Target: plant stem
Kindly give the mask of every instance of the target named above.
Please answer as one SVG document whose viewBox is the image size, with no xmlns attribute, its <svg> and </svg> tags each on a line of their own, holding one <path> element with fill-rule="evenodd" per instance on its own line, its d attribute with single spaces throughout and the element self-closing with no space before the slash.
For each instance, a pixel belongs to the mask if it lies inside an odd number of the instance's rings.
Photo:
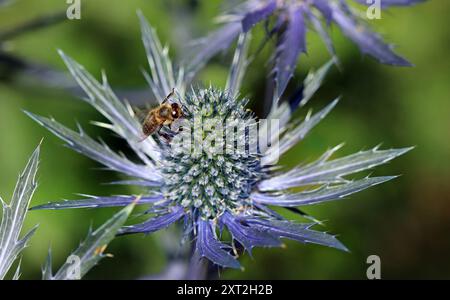
<svg viewBox="0 0 450 300">
<path fill-rule="evenodd" d="M 196 250 L 193 250 L 189 265 L 188 272 L 187 270 L 186 278 L 189 280 L 204 280 L 208 279 L 208 269 L 209 261 L 206 259 L 200 256 Z"/>
</svg>

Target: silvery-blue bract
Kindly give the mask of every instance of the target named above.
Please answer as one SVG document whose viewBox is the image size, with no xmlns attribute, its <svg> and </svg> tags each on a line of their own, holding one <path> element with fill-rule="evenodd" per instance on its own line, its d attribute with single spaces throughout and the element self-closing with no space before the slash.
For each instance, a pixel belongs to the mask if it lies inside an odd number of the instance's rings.
<svg viewBox="0 0 450 300">
<path fill-rule="evenodd" d="M 334 47 L 327 28 L 334 24 L 338 26 L 345 36 L 352 40 L 364 54 L 368 54 L 375 58 L 382 63 L 400 66 L 411 66 L 408 61 L 393 52 L 392 46 L 385 43 L 382 38 L 365 24 L 362 17 L 365 12 L 356 10 L 348 4 L 349 0 L 245 0 L 236 5 L 219 18 L 224 24 L 212 34 L 196 43 L 186 61 L 186 73 L 194 72 L 209 59 L 222 50 L 227 49 L 240 33 L 247 32 L 257 23 L 265 22 L 267 36 L 275 36 L 277 46 L 274 56 L 273 70 L 275 82 L 277 86 L 277 97 L 281 96 L 295 69 L 299 54 L 307 52 L 306 39 L 306 34 L 309 28 L 314 29 L 324 42 L 333 59 L 337 63 Z M 393 6 L 406 6 L 418 3 L 425 0 L 380 0 L 380 8 L 384 9 Z M 373 8 L 376 0 L 352 0 Z M 274 22 L 269 22 L 272 18 Z"/>
<path fill-rule="evenodd" d="M 306 104 L 318 88 L 331 64 L 326 65 L 306 78 L 302 95 L 290 102 L 282 101 L 275 94 L 274 104 L 267 120 L 259 120 L 260 134 L 267 135 L 270 120 L 279 120 L 279 131 L 270 137 L 279 141 L 276 153 L 271 147 L 258 147 L 258 153 L 249 154 L 244 152 L 215 152 L 207 147 L 196 153 L 174 151 L 171 140 L 155 135 L 142 142 L 141 126 L 130 106 L 118 99 L 108 84 L 105 75 L 100 83 L 80 65 L 66 55 L 61 54 L 70 71 L 88 96 L 84 100 L 93 106 L 111 122 L 97 124 L 111 130 L 125 140 L 140 160 L 134 161 L 110 149 L 105 143 L 96 141 L 85 134 L 81 128 L 77 131 L 71 130 L 54 120 L 28 113 L 32 118 L 65 141 L 69 147 L 97 161 L 110 169 L 124 174 L 131 179 L 119 183 L 141 186 L 147 191 L 140 199 L 139 204 L 151 206 L 146 212 L 150 216 L 146 222 L 122 228 L 122 233 L 150 233 L 167 227 L 179 221 L 184 228 L 184 234 L 192 238 L 197 254 L 222 267 L 240 268 L 235 247 L 236 242 L 249 252 L 256 246 L 277 247 L 282 245 L 281 239 L 286 238 L 305 243 L 313 243 L 345 250 L 345 246 L 332 235 L 312 229 L 318 222 L 300 223 L 288 220 L 270 208 L 275 207 L 290 208 L 341 199 L 349 195 L 389 180 L 395 176 L 370 177 L 351 181 L 344 176 L 383 164 L 406 152 L 409 148 L 385 150 L 373 149 L 336 159 L 330 158 L 341 146 L 329 149 L 318 160 L 298 166 L 286 171 L 275 166 L 278 157 L 302 140 L 330 111 L 338 103 L 337 99 L 316 114 L 310 114 L 302 121 L 289 122 L 291 115 L 298 108 Z M 181 104 L 185 113 L 184 122 L 189 127 L 194 125 L 196 116 L 203 125 L 213 120 L 225 123 L 230 116 L 234 116 L 245 122 L 251 123 L 255 121 L 255 115 L 245 107 L 247 100 L 239 96 L 239 89 L 248 61 L 246 57 L 249 36 L 245 33 L 240 36 L 225 88 L 210 87 L 206 88 L 189 87 L 183 69 L 174 70 L 166 48 L 162 47 L 153 30 L 140 15 L 144 43 L 151 72 L 145 76 L 156 98 L 163 99 L 174 87 L 176 94 L 173 100 Z M 125 206 L 135 199 L 135 195 L 116 196 L 91 196 L 86 199 L 57 202 L 39 206 L 34 209 L 92 208 L 97 207 Z M 210 136 L 211 132 L 201 126 L 198 143 Z M 226 229 L 231 235 L 234 242 L 221 240 L 221 232 Z M 227 142 L 218 133 L 215 140 L 225 147 Z"/>
</svg>

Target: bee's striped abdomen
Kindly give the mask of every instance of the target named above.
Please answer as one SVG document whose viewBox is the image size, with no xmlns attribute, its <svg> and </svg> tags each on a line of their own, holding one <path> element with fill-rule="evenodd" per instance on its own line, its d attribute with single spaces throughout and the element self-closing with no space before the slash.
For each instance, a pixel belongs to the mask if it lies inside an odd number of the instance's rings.
<svg viewBox="0 0 450 300">
<path fill-rule="evenodd" d="M 145 136 L 148 136 L 152 134 L 161 126 L 159 124 L 156 119 L 155 121 L 155 117 L 154 113 L 150 113 L 149 115 L 144 122 L 142 126 L 142 131 Z"/>
</svg>

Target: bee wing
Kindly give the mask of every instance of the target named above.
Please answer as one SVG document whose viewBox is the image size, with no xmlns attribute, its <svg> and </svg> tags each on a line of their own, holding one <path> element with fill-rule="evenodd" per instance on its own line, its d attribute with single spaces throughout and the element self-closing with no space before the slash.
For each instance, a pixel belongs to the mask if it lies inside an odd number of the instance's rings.
<svg viewBox="0 0 450 300">
<path fill-rule="evenodd" d="M 135 107 L 131 108 L 133 109 L 135 116 L 140 123 L 142 124 L 145 120 L 147 116 L 150 111 L 150 108 L 146 108 Z"/>
</svg>

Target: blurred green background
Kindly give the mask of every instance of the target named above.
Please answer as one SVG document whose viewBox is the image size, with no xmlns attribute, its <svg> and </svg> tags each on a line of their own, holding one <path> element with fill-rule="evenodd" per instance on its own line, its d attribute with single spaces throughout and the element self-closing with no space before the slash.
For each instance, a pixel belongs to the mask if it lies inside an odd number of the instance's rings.
<svg viewBox="0 0 450 300">
<path fill-rule="evenodd" d="M 415 145 L 417 149 L 374 171 L 378 175 L 403 174 L 395 180 L 355 195 L 348 199 L 305 209 L 321 220 L 328 220 L 324 229 L 337 234 L 352 253 L 344 253 L 324 247 L 287 242 L 287 249 L 255 249 L 253 258 L 243 257 L 244 272 L 225 270 L 220 278 L 264 279 L 366 279 L 366 258 L 373 254 L 379 255 L 382 263 L 382 278 L 450 278 L 450 184 L 450 43 L 450 2 L 434 0 L 413 7 L 392 9 L 383 12 L 382 19 L 370 22 L 387 40 L 396 44 L 396 50 L 415 64 L 414 68 L 396 68 L 382 65 L 365 56 L 333 26 L 332 33 L 342 65 L 342 71 L 334 69 L 309 107 L 319 109 L 340 94 L 344 97 L 337 107 L 304 141 L 289 152 L 281 163 L 291 165 L 317 157 L 328 148 L 342 142 L 347 144 L 338 154 L 343 155 L 372 147 L 382 142 L 385 148 Z M 221 1 L 96 0 L 82 2 L 82 19 L 62 22 L 39 30 L 31 31 L 0 41 L 1 52 L 38 64 L 64 71 L 64 65 L 55 50 L 62 49 L 98 76 L 101 69 L 105 69 L 114 88 L 131 90 L 146 87 L 140 68 L 147 67 L 135 10 L 141 9 L 164 43 L 171 44 L 171 57 L 181 57 L 186 43 L 193 37 L 203 35 L 214 27 L 212 19 L 221 9 Z M 64 90 L 46 87 L 33 76 L 1 63 L 0 71 L 0 195 L 9 202 L 18 174 L 38 142 L 44 137 L 39 175 L 39 187 L 31 205 L 62 199 L 76 199 L 75 193 L 103 195 L 137 192 L 126 187 L 109 186 L 102 183 L 120 179 L 118 174 L 99 170 L 98 164 L 64 147 L 62 142 L 28 118 L 22 111 L 27 110 L 38 114 L 54 116 L 57 120 L 73 128 L 78 120 L 92 136 L 100 136 L 115 147 L 123 147 L 120 141 L 107 132 L 87 124 L 91 120 L 101 120 L 101 116 L 90 107 Z M 22 265 L 24 279 L 38 279 L 48 248 L 52 248 L 55 270 L 84 237 L 90 225 L 98 226 L 114 213 L 115 209 L 62 211 L 34 211 L 29 213 L 25 227 L 40 223 L 39 229 L 24 253 Z M 155 274 L 163 270 L 166 263 L 162 238 L 165 232 L 147 236 L 139 235 L 117 238 L 108 249 L 115 258 L 103 260 L 86 278 L 95 279 L 131 279 Z M 0 34 L 41 16 L 63 11 L 68 7 L 65 0 L 19 0 L 0 8 Z M 272 49 L 268 46 L 250 67 L 242 91 L 252 99 L 256 110 L 264 89 L 266 70 L 261 70 Z M 308 55 L 301 57 L 295 80 L 299 83 L 310 68 L 316 68 L 329 59 L 324 46 L 314 33 L 308 35 Z M 200 79 L 221 86 L 225 83 L 230 54 L 216 58 L 200 75 Z M 256 40 L 261 38 L 261 30 L 257 28 Z"/>
</svg>

